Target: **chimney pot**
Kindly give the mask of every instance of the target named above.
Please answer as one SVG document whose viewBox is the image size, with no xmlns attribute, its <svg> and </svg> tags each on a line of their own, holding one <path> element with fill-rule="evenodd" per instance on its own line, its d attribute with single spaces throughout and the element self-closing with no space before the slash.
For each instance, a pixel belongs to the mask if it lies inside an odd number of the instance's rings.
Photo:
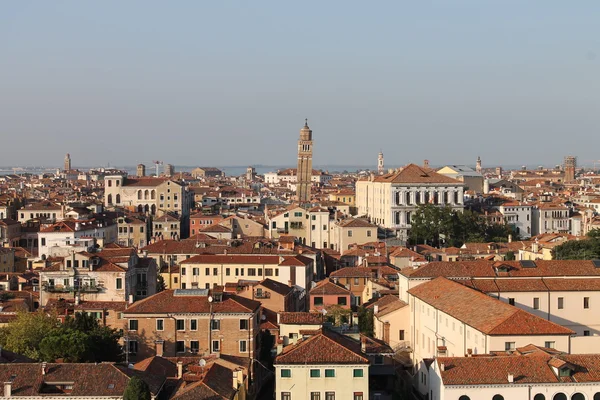
<svg viewBox="0 0 600 400">
<path fill-rule="evenodd" d="M 129 300 L 128 302 L 130 305 L 134 303 L 134 298 L 133 294 L 130 294 L 129 296 Z"/>
<path fill-rule="evenodd" d="M 514 378 L 513 374 L 509 374 L 508 377 L 508 381 L 509 383 L 513 383 L 514 382 Z"/>
<path fill-rule="evenodd" d="M 42 375 L 45 375 L 47 371 L 47 364 L 46 362 L 42 362 L 42 366 L 41 364 L 42 370 Z"/>
<path fill-rule="evenodd" d="M 178 361 L 177 364 L 177 378 L 180 379 L 182 378 L 183 372 L 183 363 L 182 361 Z"/>
<path fill-rule="evenodd" d="M 445 364 L 443 363 L 440 364 L 440 369 L 442 372 L 445 371 Z"/>
<path fill-rule="evenodd" d="M 7 398 L 12 397 L 12 382 L 9 381 L 4 383 L 4 397 Z"/>
</svg>

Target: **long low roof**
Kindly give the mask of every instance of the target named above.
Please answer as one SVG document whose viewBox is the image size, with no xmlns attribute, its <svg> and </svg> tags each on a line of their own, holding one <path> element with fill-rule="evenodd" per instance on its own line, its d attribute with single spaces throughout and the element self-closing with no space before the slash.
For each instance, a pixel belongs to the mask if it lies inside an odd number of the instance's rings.
<svg viewBox="0 0 600 400">
<path fill-rule="evenodd" d="M 488 335 L 504 336 L 509 335 L 569 335 L 575 332 L 562 326 L 546 320 L 491 297 L 483 293 L 442 277 L 429 281 L 407 291 L 413 296 L 441 311 Z"/>
</svg>

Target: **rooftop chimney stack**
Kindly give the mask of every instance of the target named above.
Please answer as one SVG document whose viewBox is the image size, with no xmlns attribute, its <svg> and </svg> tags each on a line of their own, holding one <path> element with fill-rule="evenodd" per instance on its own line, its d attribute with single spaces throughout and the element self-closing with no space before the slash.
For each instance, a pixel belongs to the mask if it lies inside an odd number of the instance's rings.
<svg viewBox="0 0 600 400">
<path fill-rule="evenodd" d="M 423 163 L 423 167 L 427 169 L 430 168 L 429 165 L 429 160 L 425 159 Z"/>
<path fill-rule="evenodd" d="M 508 381 L 509 383 L 513 383 L 514 381 L 514 375 L 512 374 L 508 374 Z"/>
<path fill-rule="evenodd" d="M 46 362 L 42 362 L 41 366 L 42 368 L 42 375 L 46 375 L 47 369 L 47 364 Z"/>
<path fill-rule="evenodd" d="M 177 364 L 177 378 L 180 379 L 182 378 L 183 372 L 183 363 L 182 361 L 178 361 Z"/>
<path fill-rule="evenodd" d="M 6 398 L 10 398 L 12 395 L 12 382 L 8 381 L 9 382 L 4 382 L 4 397 Z"/>
</svg>

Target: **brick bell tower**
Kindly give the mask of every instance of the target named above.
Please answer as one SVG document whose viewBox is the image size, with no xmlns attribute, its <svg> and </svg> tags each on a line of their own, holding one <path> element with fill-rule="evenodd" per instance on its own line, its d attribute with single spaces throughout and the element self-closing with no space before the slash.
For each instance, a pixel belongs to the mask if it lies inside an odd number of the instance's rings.
<svg viewBox="0 0 600 400">
<path fill-rule="evenodd" d="M 311 197 L 312 161 L 313 147 L 312 132 L 307 123 L 307 119 L 305 119 L 305 123 L 300 132 L 300 138 L 298 142 L 298 152 L 297 175 L 297 201 L 301 204 L 310 202 Z"/>
</svg>

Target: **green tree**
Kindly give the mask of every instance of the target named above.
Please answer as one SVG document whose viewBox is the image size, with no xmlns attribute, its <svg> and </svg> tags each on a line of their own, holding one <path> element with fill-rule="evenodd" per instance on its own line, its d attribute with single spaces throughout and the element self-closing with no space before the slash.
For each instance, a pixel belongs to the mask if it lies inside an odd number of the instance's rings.
<svg viewBox="0 0 600 400">
<path fill-rule="evenodd" d="M 368 336 L 373 336 L 374 329 L 373 310 L 365 308 L 364 306 L 360 306 L 358 310 L 358 324 L 360 332 Z"/>
<path fill-rule="evenodd" d="M 48 315 L 41 311 L 33 313 L 22 312 L 18 314 L 16 319 L 5 327 L 0 328 L 0 343 L 3 348 L 36 360 L 40 360 L 41 356 L 39 347 L 41 342 L 48 334 L 56 329 L 60 326 L 60 322 L 53 316 Z"/>
<path fill-rule="evenodd" d="M 589 231 L 586 235 L 589 238 L 600 239 L 600 229 L 596 228 Z"/>
<path fill-rule="evenodd" d="M 157 281 L 156 293 L 166 290 L 166 286 L 164 278 L 162 275 L 158 274 Z"/>
<path fill-rule="evenodd" d="M 40 356 L 42 360 L 52 362 L 61 359 L 66 362 L 84 362 L 94 357 L 90 352 L 90 336 L 83 332 L 76 330 L 61 328 L 56 329 L 48 334 L 40 343 L 39 348 Z"/>
<path fill-rule="evenodd" d="M 143 380 L 137 376 L 133 376 L 129 381 L 123 395 L 123 400 L 151 400 L 151 395 L 150 390 L 148 384 Z"/>
<path fill-rule="evenodd" d="M 505 258 L 506 261 L 511 261 L 516 260 L 516 257 L 514 252 L 512 251 L 510 251 L 506 253 Z"/>
<path fill-rule="evenodd" d="M 583 240 L 571 240 L 553 248 L 552 253 L 553 259 L 562 260 L 583 260 L 600 259 L 600 238 L 593 237 Z"/>
</svg>

